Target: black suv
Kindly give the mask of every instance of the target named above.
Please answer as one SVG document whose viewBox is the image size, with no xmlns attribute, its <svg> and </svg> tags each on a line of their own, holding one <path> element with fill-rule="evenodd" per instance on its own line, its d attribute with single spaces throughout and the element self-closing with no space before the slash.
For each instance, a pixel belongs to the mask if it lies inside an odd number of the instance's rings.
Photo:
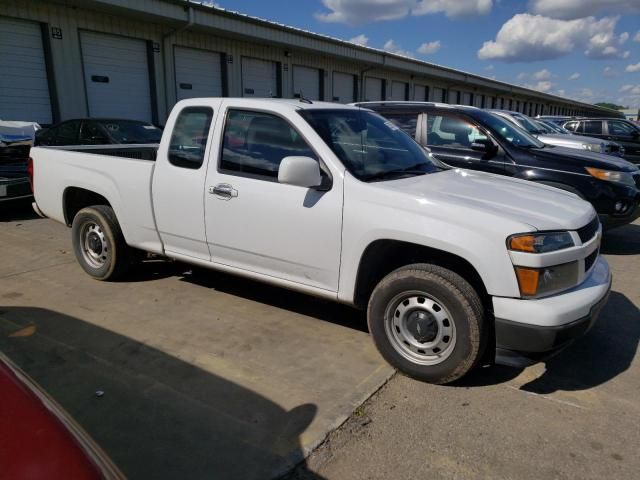
<svg viewBox="0 0 640 480">
<path fill-rule="evenodd" d="M 637 125 L 625 119 L 617 118 L 581 118 L 568 120 L 562 123 L 563 127 L 578 135 L 585 135 L 614 141 L 620 144 L 624 147 L 625 151 L 623 158 L 636 164 L 640 164 L 640 126 Z"/>
<path fill-rule="evenodd" d="M 420 102 L 362 102 L 355 105 L 376 111 L 393 122 L 430 150 L 436 158 L 451 166 L 484 171 L 545 184 L 575 193 L 591 203 L 597 211 L 604 226 L 611 227 L 630 223 L 640 215 L 640 169 L 627 161 L 598 153 L 566 148 L 544 144 L 519 127 L 492 113 L 473 107 Z"/>
</svg>

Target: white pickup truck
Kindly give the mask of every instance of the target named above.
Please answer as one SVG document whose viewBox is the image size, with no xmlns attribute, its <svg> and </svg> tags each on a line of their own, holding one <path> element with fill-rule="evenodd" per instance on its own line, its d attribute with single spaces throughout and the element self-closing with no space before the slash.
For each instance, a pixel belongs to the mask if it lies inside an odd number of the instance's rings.
<svg viewBox="0 0 640 480">
<path fill-rule="evenodd" d="M 368 323 L 374 342 L 385 359 L 406 374 L 433 383 L 447 383 L 459 378 L 481 361 L 528 362 L 564 346 L 591 326 L 610 291 L 611 277 L 607 263 L 599 254 L 601 228 L 592 206 L 568 192 L 519 180 L 444 166 L 391 123 L 367 109 L 305 100 L 211 98 L 183 100 L 173 108 L 154 161 L 43 148 L 31 149 L 36 211 L 71 227 L 73 247 L 80 266 L 95 279 L 108 280 L 124 275 L 136 249 L 252 278 L 367 309 Z"/>
</svg>

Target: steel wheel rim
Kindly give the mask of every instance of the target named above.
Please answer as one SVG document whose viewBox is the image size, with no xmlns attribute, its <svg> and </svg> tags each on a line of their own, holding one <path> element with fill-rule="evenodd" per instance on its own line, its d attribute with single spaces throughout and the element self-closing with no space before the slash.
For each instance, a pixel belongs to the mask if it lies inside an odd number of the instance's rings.
<svg viewBox="0 0 640 480">
<path fill-rule="evenodd" d="M 101 226 L 95 222 L 89 222 L 84 224 L 80 232 L 80 243 L 84 261 L 93 268 L 100 268 L 104 266 L 109 259 L 110 254 L 110 250 L 106 236 Z"/>
<path fill-rule="evenodd" d="M 451 315 L 442 302 L 432 296 L 420 291 L 410 291 L 397 295 L 387 306 L 384 322 L 386 335 L 395 351 L 412 363 L 423 365 L 437 365 L 448 359 L 455 347 L 456 341 L 456 333 L 455 324 Z"/>
</svg>

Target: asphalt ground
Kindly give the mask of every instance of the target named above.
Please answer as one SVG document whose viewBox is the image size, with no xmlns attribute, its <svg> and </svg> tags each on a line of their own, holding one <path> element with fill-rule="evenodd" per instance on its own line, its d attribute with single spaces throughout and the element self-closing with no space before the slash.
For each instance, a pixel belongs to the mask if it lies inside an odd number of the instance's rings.
<svg viewBox="0 0 640 480">
<path fill-rule="evenodd" d="M 518 479 L 563 478 L 637 478 L 640 467 L 640 372 L 637 349 L 640 332 L 640 222 L 606 233 L 602 249 L 614 272 L 613 292 L 594 329 L 549 361 L 524 369 L 501 367 L 482 368 L 452 386 L 432 386 L 397 375 L 381 360 L 367 336 L 363 314 L 346 307 L 223 274 L 195 270 L 181 263 L 148 260 L 122 282 L 104 283 L 89 279 L 72 255 L 68 228 L 32 215 L 27 206 L 0 211 L 0 348 L 49 392 L 87 430 L 129 478 L 267 478 L 287 472 L 293 464 L 307 457 L 288 477 L 298 479 L 493 478 Z"/>
</svg>

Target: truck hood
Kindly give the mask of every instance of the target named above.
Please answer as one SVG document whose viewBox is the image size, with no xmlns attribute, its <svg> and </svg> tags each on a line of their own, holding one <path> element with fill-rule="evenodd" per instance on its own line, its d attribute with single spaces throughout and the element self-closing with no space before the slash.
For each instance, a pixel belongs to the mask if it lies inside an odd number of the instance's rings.
<svg viewBox="0 0 640 480">
<path fill-rule="evenodd" d="M 542 160 L 548 159 L 556 161 L 559 159 L 571 164 L 587 167 L 593 167 L 607 170 L 629 172 L 634 172 L 639 169 L 633 164 L 623 159 L 613 156 L 580 149 L 558 146 L 548 145 L 544 148 L 538 149 L 531 149 L 530 151 L 537 159 Z"/>
<path fill-rule="evenodd" d="M 446 171 L 403 179 L 374 183 L 377 187 L 393 191 L 400 196 L 410 196 L 419 203 L 440 206 L 440 212 L 453 212 L 457 210 L 458 218 L 471 217 L 476 212 L 481 212 L 489 219 L 510 220 L 518 224 L 525 224 L 538 230 L 568 230 L 577 229 L 587 224 L 595 214 L 593 207 L 575 195 L 555 188 L 526 181 L 487 173 L 461 169 L 451 169 Z M 387 199 L 395 196 L 384 195 Z"/>
</svg>

